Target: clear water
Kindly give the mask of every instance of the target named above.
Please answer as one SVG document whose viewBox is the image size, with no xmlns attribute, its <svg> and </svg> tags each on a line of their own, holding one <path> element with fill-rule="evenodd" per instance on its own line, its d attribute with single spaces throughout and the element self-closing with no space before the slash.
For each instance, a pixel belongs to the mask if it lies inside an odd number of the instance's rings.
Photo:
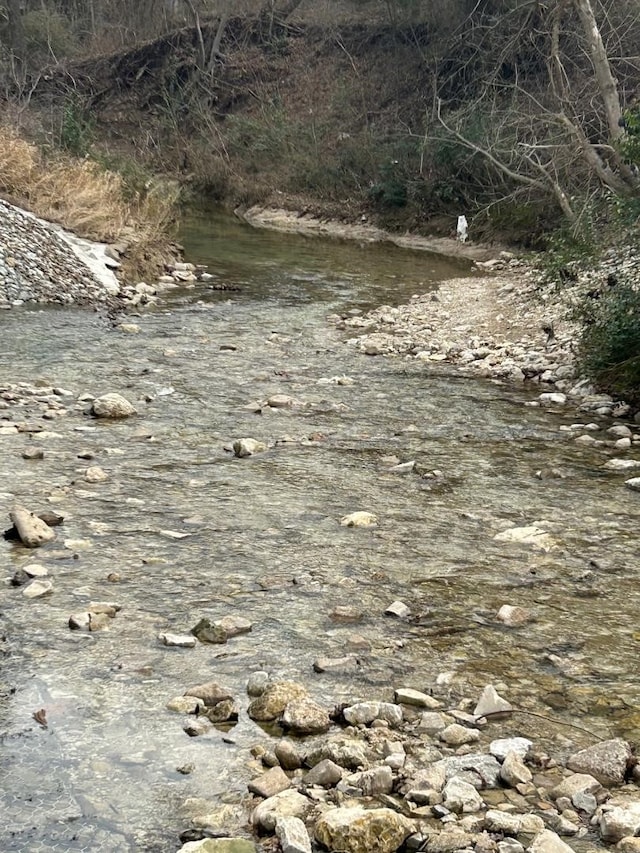
<svg viewBox="0 0 640 853">
<path fill-rule="evenodd" d="M 219 282 L 241 287 L 239 292 L 215 292 L 202 285 L 176 292 L 164 306 L 136 318 L 141 333 L 127 336 L 88 311 L 17 309 L 0 314 L 0 383 L 43 381 L 82 394 L 118 391 L 139 404 L 140 415 L 124 422 L 96 422 L 72 405 L 65 418 L 43 423 L 58 435 L 39 440 L 45 459 L 26 462 L 20 454 L 32 440 L 25 434 L 0 437 L 0 510 L 6 517 L 14 495 L 33 510 L 53 509 L 66 516 L 55 543 L 32 553 L 9 541 L 0 543 L 4 582 L 1 601 L 0 750 L 0 847 L 3 851 L 98 850 L 174 852 L 189 821 L 182 805 L 191 796 L 233 803 L 245 799 L 250 746 L 271 737 L 246 717 L 245 678 L 256 668 L 299 681 L 326 704 L 362 697 L 391 698 L 392 686 L 433 687 L 439 672 L 453 673 L 447 693 L 436 689 L 451 706 L 493 681 L 517 708 L 543 716 L 516 715 L 507 727 L 557 749 L 559 733 L 585 745 L 591 738 L 569 725 L 635 739 L 639 727 L 637 670 L 639 590 L 637 579 L 638 496 L 624 489 L 623 476 L 602 473 L 607 452 L 579 447 L 558 430 L 577 416 L 526 408 L 527 390 L 464 378 L 410 361 L 366 357 L 353 352 L 326 321 L 327 314 L 406 299 L 461 271 L 455 264 L 382 246 L 361 246 L 257 232 L 225 218 L 203 217 L 190 222 L 182 237 L 188 259 L 208 264 Z M 166 701 L 194 684 L 214 679 L 231 686 L 243 710 L 237 727 L 191 739 L 182 730 L 182 718 L 165 710 Z M 159 646 L 159 631 L 186 633 L 202 616 L 213 618 L 240 613 L 254 622 L 253 632 L 220 645 L 184 650 Z M 123 606 L 107 632 L 71 633 L 66 620 L 90 601 L 116 601 Z M 29 602 L 8 580 L 19 567 L 34 559 L 49 566 L 53 595 Z M 538 522 L 555 537 L 559 547 L 546 553 L 492 539 L 499 529 Z M 314 658 L 343 656 L 355 631 L 369 642 L 356 672 L 315 674 Z M 504 602 L 531 608 L 537 620 L 516 631 L 496 624 L 495 613 Z M 388 472 L 388 455 L 444 472 L 443 483 Z M 224 447 L 246 435 L 270 443 L 272 450 L 238 461 Z M 376 512 L 380 525 L 370 529 L 343 529 L 338 519 L 355 509 Z M 246 407 L 279 392 L 305 404 L 289 410 Z M 330 615 L 336 605 L 352 603 L 364 614 L 356 625 L 336 623 Z M 406 622 L 382 615 L 395 598 L 406 602 L 414 615 Z M 82 477 L 88 464 L 101 464 L 110 480 L 90 485 Z M 0 415 L 34 421 L 39 411 L 9 409 Z M 539 480 L 534 473 L 560 467 L 566 478 Z M 319 384 L 320 378 L 351 376 L 353 385 Z M 30 715 L 44 706 L 49 728 L 42 729 Z M 175 769 L 189 762 L 196 770 L 185 777 Z M 114 570 L 123 578 L 117 585 L 105 579 Z M 96 454 L 90 463 L 77 458 L 85 450 Z M 166 531 L 190 534 L 175 540 Z"/>
</svg>

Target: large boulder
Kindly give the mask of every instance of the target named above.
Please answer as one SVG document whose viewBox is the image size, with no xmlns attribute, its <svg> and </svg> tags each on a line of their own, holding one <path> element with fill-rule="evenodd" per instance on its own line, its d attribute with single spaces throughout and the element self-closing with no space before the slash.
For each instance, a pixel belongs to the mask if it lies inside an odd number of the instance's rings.
<svg viewBox="0 0 640 853">
<path fill-rule="evenodd" d="M 367 810 L 357 807 L 351 808 L 338 808 L 325 812 L 315 825 L 315 839 L 331 851 L 340 851 L 344 853 L 395 853 L 413 829 L 412 823 L 405 817 L 390 809 L 384 808 Z"/>
</svg>

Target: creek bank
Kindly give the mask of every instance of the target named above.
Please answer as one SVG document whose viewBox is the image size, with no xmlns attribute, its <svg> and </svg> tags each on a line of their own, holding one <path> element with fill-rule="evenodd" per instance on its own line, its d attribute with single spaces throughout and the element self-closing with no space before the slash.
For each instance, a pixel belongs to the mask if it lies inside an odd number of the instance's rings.
<svg viewBox="0 0 640 853">
<path fill-rule="evenodd" d="M 581 328 L 568 317 L 587 292 L 597 299 L 607 283 L 636 272 L 640 259 L 632 249 L 609 249 L 596 269 L 569 269 L 570 279 L 556 292 L 542 284 L 540 271 L 509 251 L 443 237 L 424 237 L 413 234 L 395 235 L 362 221 L 358 223 L 322 219 L 310 214 L 281 208 L 256 206 L 235 211 L 237 216 L 254 227 L 299 234 L 369 242 L 390 242 L 395 246 L 469 260 L 477 274 L 441 282 L 436 292 L 414 295 L 409 304 L 397 306 L 383 305 L 364 315 L 354 312 L 329 319 L 340 330 L 361 332 L 349 340 L 349 344 L 367 355 L 401 356 L 435 364 L 453 364 L 460 372 L 488 379 L 541 386 L 540 405 L 574 404 L 582 411 L 624 418 L 633 413 L 626 403 L 596 392 L 588 381 L 578 375 L 574 348 Z"/>
<path fill-rule="evenodd" d="M 116 274 L 121 265 L 120 260 L 127 250 L 127 244 L 108 245 L 85 240 L 0 199 L 0 307 L 5 309 L 31 303 L 104 307 L 112 311 L 156 303 L 158 293 L 165 289 L 207 279 L 207 273 L 193 264 L 175 261 L 167 262 L 165 272 L 153 286 L 141 281 L 135 285 L 120 282 Z"/>
<path fill-rule="evenodd" d="M 282 232 L 336 239 L 353 240 L 364 243 L 390 243 L 399 247 L 428 252 L 475 261 L 490 261 L 496 257 L 497 251 L 493 248 L 468 242 L 462 243 L 452 238 L 393 233 L 369 224 L 364 216 L 360 222 L 340 222 L 335 220 L 320 218 L 309 213 L 297 212 L 282 208 L 254 206 L 247 209 L 237 208 L 234 212 L 238 218 L 254 227 Z"/>
<path fill-rule="evenodd" d="M 249 792 L 255 796 L 232 808 L 208 801 L 192 802 L 191 827 L 183 832 L 181 853 L 221 850 L 211 836 L 224 837 L 225 844 L 242 843 L 252 850 L 273 849 L 267 840 L 279 838 L 281 850 L 307 853 L 319 847 L 351 853 L 393 853 L 400 851 L 510 853 L 571 853 L 573 847 L 562 839 L 576 839 L 582 851 L 616 843 L 619 850 L 637 850 L 635 836 L 640 829 L 640 778 L 629 743 L 616 737 L 580 748 L 563 736 L 557 756 L 537 748 L 533 739 L 520 735 L 524 722 L 516 722 L 512 705 L 489 684 L 476 700 L 466 696 L 452 708 L 444 674 L 425 692 L 400 686 L 387 701 L 358 701 L 331 707 L 314 702 L 300 683 L 271 680 L 263 671 L 248 677 L 249 719 L 279 725 L 279 732 L 253 746 Z M 168 710 L 216 719 L 211 710 L 233 700 L 229 690 L 215 682 L 191 688 L 167 703 Z M 208 734 L 214 727 L 184 725 L 190 736 Z M 245 821 L 252 833 L 247 839 Z"/>
</svg>

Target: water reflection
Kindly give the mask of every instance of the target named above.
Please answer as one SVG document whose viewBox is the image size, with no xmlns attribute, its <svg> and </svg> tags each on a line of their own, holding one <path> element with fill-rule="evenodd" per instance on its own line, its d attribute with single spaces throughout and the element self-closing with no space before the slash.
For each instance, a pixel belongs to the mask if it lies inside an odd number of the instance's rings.
<svg viewBox="0 0 640 853">
<path fill-rule="evenodd" d="M 184 223 L 184 231 L 180 238 L 188 256 L 208 265 L 208 272 L 215 276 L 212 284 L 241 288 L 238 295 L 232 294 L 234 299 L 257 298 L 291 303 L 302 302 L 312 303 L 339 300 L 344 310 L 352 308 L 364 309 L 386 303 L 399 304 L 415 293 L 424 293 L 444 279 L 470 274 L 470 261 L 445 258 L 436 254 L 401 249 L 391 244 L 367 243 L 323 239 L 250 228 L 234 217 L 222 214 L 214 209 L 190 216 Z M 221 294 L 205 290 L 204 299 L 219 299 Z"/>
</svg>

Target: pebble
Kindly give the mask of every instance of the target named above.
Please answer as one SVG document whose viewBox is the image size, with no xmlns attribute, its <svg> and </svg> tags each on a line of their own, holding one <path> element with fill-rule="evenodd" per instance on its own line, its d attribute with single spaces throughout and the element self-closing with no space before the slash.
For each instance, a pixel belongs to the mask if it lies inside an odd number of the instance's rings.
<svg viewBox="0 0 640 853">
<path fill-rule="evenodd" d="M 376 515 L 370 512 L 362 511 L 357 511 L 345 516 L 341 518 L 340 525 L 346 527 L 367 527 L 376 526 L 378 522 Z"/>
<path fill-rule="evenodd" d="M 402 619 L 411 616 L 411 610 L 403 601 L 396 600 L 385 609 L 385 615 L 392 616 Z"/>
<path fill-rule="evenodd" d="M 196 637 L 189 635 L 181 635 L 169 633 L 160 633 L 157 638 L 163 645 L 182 648 L 194 648 L 197 642 Z"/>
<path fill-rule="evenodd" d="M 38 598 L 50 594 L 53 590 L 53 585 L 52 581 L 36 579 L 27 585 L 22 591 L 22 595 L 30 599 Z"/>
<path fill-rule="evenodd" d="M 396 703 L 434 710 L 442 707 L 442 702 L 429 695 L 410 688 L 396 688 L 394 697 Z"/>
<path fill-rule="evenodd" d="M 233 441 L 233 452 L 237 458 L 245 458 L 264 452 L 268 449 L 266 444 L 255 439 L 251 438 L 244 438 Z"/>
</svg>

